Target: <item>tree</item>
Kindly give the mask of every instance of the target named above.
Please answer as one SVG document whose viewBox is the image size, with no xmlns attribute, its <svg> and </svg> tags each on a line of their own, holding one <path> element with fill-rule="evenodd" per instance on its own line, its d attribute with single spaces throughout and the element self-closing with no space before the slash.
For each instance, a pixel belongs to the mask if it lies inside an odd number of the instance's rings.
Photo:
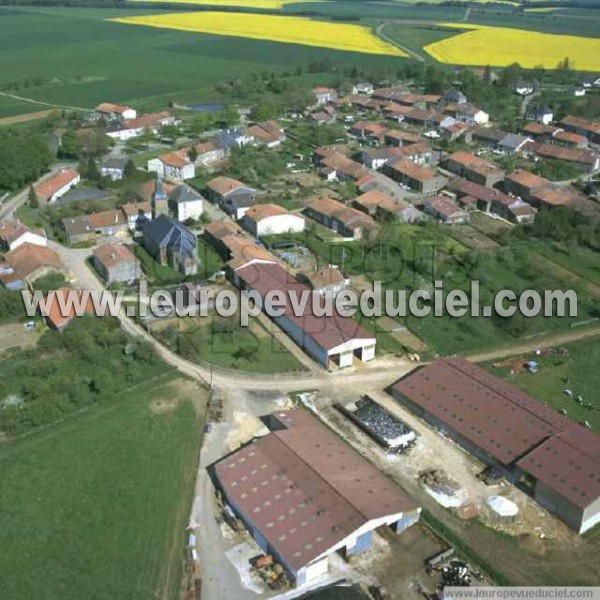
<svg viewBox="0 0 600 600">
<path fill-rule="evenodd" d="M 198 152 L 194 144 L 188 151 L 188 157 L 190 161 L 195 163 L 198 157 Z"/>
<path fill-rule="evenodd" d="M 31 185 L 29 189 L 28 198 L 28 200 L 30 208 L 34 208 L 34 209 L 39 207 L 39 201 L 33 185 Z"/>
<path fill-rule="evenodd" d="M 73 129 L 67 129 L 62 136 L 58 152 L 58 156 L 61 158 L 74 159 L 79 156 L 82 146 L 81 141 Z"/>
<path fill-rule="evenodd" d="M 133 160 L 134 159 L 129 158 L 124 167 L 124 174 L 125 178 L 132 178 L 136 176 L 137 174 L 137 168 Z"/>
<path fill-rule="evenodd" d="M 21 131 L 7 127 L 0 129 L 0 190 L 16 190 L 25 186 L 39 178 L 48 168 L 52 162 L 53 156 L 44 137 L 40 134 L 25 130 Z"/>
</svg>

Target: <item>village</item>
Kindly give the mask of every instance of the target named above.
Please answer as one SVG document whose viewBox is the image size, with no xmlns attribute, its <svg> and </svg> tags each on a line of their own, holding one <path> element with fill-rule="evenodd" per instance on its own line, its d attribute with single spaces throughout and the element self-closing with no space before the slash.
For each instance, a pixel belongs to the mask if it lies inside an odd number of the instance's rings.
<svg viewBox="0 0 600 600">
<path fill-rule="evenodd" d="M 560 544 L 581 550 L 585 536 L 600 520 L 599 438 L 587 419 L 572 419 L 500 378 L 465 352 L 442 352 L 423 331 L 400 319 L 379 320 L 316 315 L 309 306 L 298 316 L 287 304 L 280 318 L 259 317 L 248 334 L 212 314 L 205 326 L 198 317 L 179 319 L 166 307 L 162 316 L 121 320 L 123 329 L 150 341 L 168 363 L 193 378 L 209 381 L 209 406 L 186 553 L 189 588 L 212 598 L 218 588 L 230 598 L 275 597 L 290 598 L 344 581 L 365 598 L 439 598 L 445 585 L 506 584 L 491 563 L 461 548 L 450 526 L 439 527 L 439 520 L 464 521 L 531 544 L 539 556 Z M 0 282 L 8 291 L 124 290 L 132 304 L 136 299 L 136 282 L 146 281 L 152 289 L 182 290 L 190 303 L 205 288 L 257 292 L 263 299 L 272 290 L 338 295 L 346 289 L 369 289 L 376 275 L 388 274 L 387 289 L 405 286 L 396 266 L 396 238 L 437 241 L 449 255 L 457 243 L 477 252 L 499 245 L 490 233 L 522 231 L 553 211 L 592 221 L 599 219 L 600 123 L 569 115 L 556 120 L 550 108 L 525 102 L 519 131 L 497 129 L 493 118 L 454 87 L 432 95 L 402 84 L 355 83 L 351 91 L 319 87 L 310 90 L 311 105 L 261 121 L 240 110 L 230 122 L 200 135 L 190 134 L 190 114 L 176 110 L 141 115 L 132 107 L 105 102 L 77 120 L 77 127 L 52 131 L 60 161 L 32 186 L 0 205 Z M 64 330 L 76 317 L 60 313 L 57 295 L 48 316 L 30 321 L 29 328 Z M 89 160 L 78 163 L 63 147 L 74 143 Z M 537 355 L 523 351 L 516 362 L 525 371 Z M 241 347 L 241 340 L 251 333 L 258 346 Z M 432 283 L 416 266 L 411 267 L 421 283 Z"/>
</svg>

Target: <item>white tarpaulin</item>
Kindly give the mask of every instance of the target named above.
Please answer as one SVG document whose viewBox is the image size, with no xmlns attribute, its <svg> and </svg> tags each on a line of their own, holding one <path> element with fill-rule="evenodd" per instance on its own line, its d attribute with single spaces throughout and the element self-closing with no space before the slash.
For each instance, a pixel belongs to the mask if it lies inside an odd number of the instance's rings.
<svg viewBox="0 0 600 600">
<path fill-rule="evenodd" d="M 519 510 L 518 506 L 513 502 L 503 497 L 499 496 L 492 496 L 487 499 L 487 503 L 491 509 L 499 515 L 505 517 L 510 517 L 514 516 L 518 514 Z"/>
</svg>

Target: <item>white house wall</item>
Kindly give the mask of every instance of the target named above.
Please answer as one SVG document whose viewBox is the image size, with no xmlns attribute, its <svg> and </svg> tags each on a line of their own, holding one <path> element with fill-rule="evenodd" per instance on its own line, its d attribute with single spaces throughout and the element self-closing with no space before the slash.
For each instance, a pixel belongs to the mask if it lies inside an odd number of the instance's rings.
<svg viewBox="0 0 600 600">
<path fill-rule="evenodd" d="M 305 226 L 305 222 L 303 218 L 295 215 L 277 215 L 275 216 L 267 217 L 258 222 L 256 227 L 258 236 L 271 235 L 276 235 L 286 233 L 295 233 L 302 232 Z"/>
</svg>

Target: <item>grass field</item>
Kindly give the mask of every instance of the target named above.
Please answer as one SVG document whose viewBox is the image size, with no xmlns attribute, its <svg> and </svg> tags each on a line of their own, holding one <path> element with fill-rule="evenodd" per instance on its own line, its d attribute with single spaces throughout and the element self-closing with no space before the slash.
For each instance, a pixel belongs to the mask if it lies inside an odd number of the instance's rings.
<svg viewBox="0 0 600 600">
<path fill-rule="evenodd" d="M 180 4 L 195 5 L 217 7 L 238 7 L 254 9 L 260 9 L 277 10 L 282 8 L 287 5 L 297 3 L 297 0 L 169 0 L 169 4 Z M 165 4 L 164 0 L 129 0 L 133 2 L 142 2 L 144 3 L 153 2 Z M 328 0 L 302 0 L 303 3 L 320 2 L 324 2 Z"/>
<path fill-rule="evenodd" d="M 173 13 L 161 15 L 122 17 L 112 20 L 120 23 L 211 34 L 232 37 L 237 37 L 303 45 L 370 54 L 397 56 L 407 56 L 404 52 L 374 35 L 369 28 L 358 25 L 318 21 L 300 17 L 265 15 L 229 12 L 197 12 L 195 13 Z"/>
<path fill-rule="evenodd" d="M 570 60 L 573 69 L 583 71 L 600 71 L 600 38 L 589 38 L 524 31 L 499 27 L 491 27 L 462 24 L 443 23 L 443 27 L 454 27 L 469 31 L 428 45 L 423 49 L 440 62 L 449 64 L 507 66 L 516 62 L 526 68 L 533 68 L 541 65 L 545 68 L 553 69 L 567 56 Z"/>
<path fill-rule="evenodd" d="M 600 363 L 600 345 L 598 337 L 565 346 L 569 351 L 569 356 L 551 356 L 538 358 L 539 372 L 535 374 L 527 373 L 511 374 L 508 367 L 494 368 L 488 364 L 489 371 L 500 376 L 538 399 L 559 410 L 565 409 L 569 417 L 578 422 L 588 421 L 596 432 L 600 433 L 600 399 L 597 392 L 600 387 L 600 372 L 597 367 Z M 580 394 L 585 401 L 595 405 L 596 410 L 590 410 L 578 404 L 574 398 Z M 574 397 L 569 397 L 563 393 L 565 389 L 569 389 L 574 393 Z"/>
<path fill-rule="evenodd" d="M 201 426 L 197 422 L 190 397 L 190 384 L 167 373 L 136 388 L 124 391 L 111 405 L 97 405 L 65 421 L 0 447 L 0 509 L 2 596 L 14 600 L 41 598 L 48 600 L 104 600 L 108 598 L 140 599 L 178 597 L 182 568 L 184 531 L 190 509 Z M 150 404 L 160 399 L 164 401 L 163 410 Z"/>
</svg>

